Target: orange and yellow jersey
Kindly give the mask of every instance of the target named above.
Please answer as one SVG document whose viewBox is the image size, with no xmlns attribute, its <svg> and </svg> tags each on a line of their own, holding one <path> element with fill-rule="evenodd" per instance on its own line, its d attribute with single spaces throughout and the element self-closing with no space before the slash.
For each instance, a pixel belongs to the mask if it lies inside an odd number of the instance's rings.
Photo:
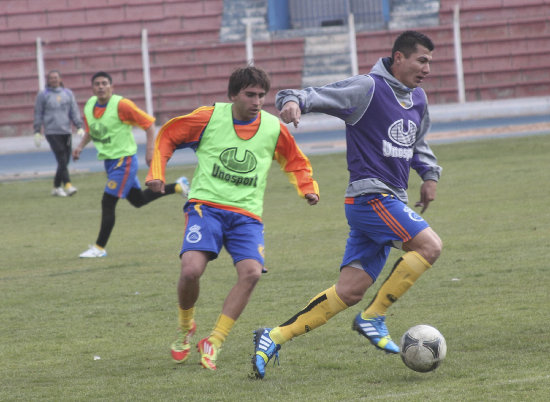
<svg viewBox="0 0 550 402">
<path fill-rule="evenodd" d="M 155 121 L 155 118 L 151 116 L 142 110 L 132 101 L 126 98 L 120 100 L 118 107 L 118 116 L 121 121 L 132 126 L 140 127 L 144 130 L 148 129 Z M 103 105 L 99 105 L 95 104 L 93 111 L 94 116 L 97 120 L 102 117 L 106 109 L 107 104 Z M 88 122 L 84 115 L 84 123 L 86 132 L 89 132 Z"/>
<path fill-rule="evenodd" d="M 146 181 L 157 180 L 165 181 L 165 171 L 166 165 L 176 149 L 185 148 L 197 149 L 205 129 L 209 122 L 215 106 L 205 106 L 197 109 L 189 114 L 171 119 L 160 129 L 155 142 L 154 155 Z M 312 177 L 312 167 L 309 160 L 300 149 L 285 125 L 281 124 L 280 131 L 273 157 L 280 165 L 282 170 L 286 173 L 289 180 L 295 187 L 299 196 L 303 197 L 307 194 L 319 194 L 318 184 Z M 261 113 L 254 121 L 248 123 L 238 122 L 234 124 L 235 133 L 243 140 L 251 139 L 256 133 L 260 125 Z M 200 202 L 204 204 L 227 210 L 238 212 L 261 220 L 258 216 L 252 216 L 248 211 L 230 206 L 221 205 L 204 200 L 191 199 L 190 201 Z"/>
</svg>

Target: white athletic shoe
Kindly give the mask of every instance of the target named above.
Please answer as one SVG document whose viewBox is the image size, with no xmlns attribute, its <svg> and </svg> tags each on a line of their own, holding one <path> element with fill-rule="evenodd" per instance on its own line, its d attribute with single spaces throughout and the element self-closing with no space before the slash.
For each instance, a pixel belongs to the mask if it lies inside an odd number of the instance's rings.
<svg viewBox="0 0 550 402">
<path fill-rule="evenodd" d="M 183 198 L 187 198 L 188 197 L 189 189 L 189 182 L 188 180 L 184 175 L 176 180 L 177 181 L 175 182 L 181 186 L 182 192 L 181 194 Z"/>
<path fill-rule="evenodd" d="M 71 185 L 69 185 L 65 187 L 65 191 L 67 196 L 71 196 L 75 194 L 77 192 L 77 188 Z"/>
<path fill-rule="evenodd" d="M 81 258 L 96 258 L 103 257 L 107 256 L 107 253 L 105 249 L 102 250 L 97 247 L 94 245 L 90 245 L 88 250 L 85 251 L 78 256 Z"/>
<path fill-rule="evenodd" d="M 53 197 L 54 196 L 63 197 L 67 197 L 67 194 L 62 187 L 56 187 L 58 188 L 54 188 L 51 193 Z"/>
</svg>

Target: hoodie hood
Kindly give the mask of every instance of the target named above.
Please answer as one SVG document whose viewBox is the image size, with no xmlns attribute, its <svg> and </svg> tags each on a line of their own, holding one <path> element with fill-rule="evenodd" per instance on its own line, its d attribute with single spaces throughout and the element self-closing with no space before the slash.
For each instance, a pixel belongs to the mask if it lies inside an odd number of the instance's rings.
<svg viewBox="0 0 550 402">
<path fill-rule="evenodd" d="M 393 90 L 397 98 L 405 105 L 410 105 L 412 101 L 412 93 L 415 89 L 419 89 L 423 91 L 420 87 L 414 88 L 410 88 L 405 85 L 395 78 L 391 73 L 390 67 L 392 62 L 391 57 L 387 57 L 383 58 L 380 58 L 373 67 L 370 72 L 370 74 L 374 74 L 379 76 L 383 78 Z"/>
</svg>

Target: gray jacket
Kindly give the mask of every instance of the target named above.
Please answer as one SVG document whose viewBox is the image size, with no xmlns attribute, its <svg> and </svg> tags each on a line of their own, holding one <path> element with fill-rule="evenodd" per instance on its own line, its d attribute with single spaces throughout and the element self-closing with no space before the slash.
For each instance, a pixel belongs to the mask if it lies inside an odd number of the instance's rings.
<svg viewBox="0 0 550 402">
<path fill-rule="evenodd" d="M 81 117 L 75 98 L 71 90 L 63 87 L 52 88 L 49 87 L 39 92 L 36 98 L 34 114 L 34 133 L 40 132 L 42 126 L 44 126 L 44 135 L 68 134 L 72 134 L 71 123 L 78 129 L 83 127 L 83 123 Z"/>
</svg>

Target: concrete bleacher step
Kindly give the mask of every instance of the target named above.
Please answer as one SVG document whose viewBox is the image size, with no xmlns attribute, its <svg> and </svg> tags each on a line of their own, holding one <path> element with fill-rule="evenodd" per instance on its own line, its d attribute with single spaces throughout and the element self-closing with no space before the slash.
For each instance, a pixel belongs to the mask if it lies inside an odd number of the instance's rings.
<svg viewBox="0 0 550 402">
<path fill-rule="evenodd" d="M 185 21 L 180 17 L 163 17 L 155 20 L 133 21 L 121 21 L 113 23 L 107 25 L 100 22 L 84 25 L 78 24 L 68 25 L 61 28 L 55 26 L 38 28 L 28 28 L 15 30 L 9 29 L 0 30 L 0 44 L 18 42 L 34 42 L 38 36 L 46 40 L 56 40 L 61 41 L 70 38 L 95 39 L 99 42 L 103 38 L 107 38 L 128 35 L 129 31 L 140 35 L 143 28 L 154 33 L 160 29 L 164 29 L 173 31 L 178 30 L 185 32 L 189 37 L 189 39 L 195 42 L 207 41 L 211 42 L 218 39 L 217 29 L 212 29 L 211 24 L 204 21 L 211 21 L 211 18 L 201 19 L 186 19 Z"/>
<path fill-rule="evenodd" d="M 453 12 L 456 3 L 460 10 L 460 18 L 462 23 L 473 22 L 501 20 L 510 20 L 519 18 L 532 17 L 550 14 L 550 3 L 545 0 L 446 0 L 441 0 L 440 11 L 439 15 L 441 24 L 452 24 Z"/>
<path fill-rule="evenodd" d="M 2 19 L 0 19 L 0 29 L 34 27 L 45 28 L 51 26 L 61 27 L 75 24 L 114 23 L 123 20 L 135 20 L 156 19 L 164 17 L 177 15 L 183 17 L 201 17 L 209 15 L 221 15 L 223 10 L 223 0 L 135 0 L 131 1 L 125 0 L 96 0 L 92 2 L 85 0 L 61 0 L 38 1 L 34 0 L 2 0 Z"/>
<path fill-rule="evenodd" d="M 304 77 L 301 86 L 305 87 L 314 86 L 321 86 L 345 78 L 351 74 L 351 70 L 349 50 L 349 34 L 341 29 L 335 30 L 329 27 L 328 29 L 321 29 L 317 35 L 306 37 L 305 43 L 303 73 Z"/>
<path fill-rule="evenodd" d="M 232 0 L 230 1 L 224 1 L 224 7 L 223 18 L 220 31 L 220 38 L 222 42 L 241 42 L 245 41 L 246 31 L 246 24 L 250 22 L 254 40 L 264 41 L 269 39 L 270 35 L 267 29 L 266 17 L 267 13 L 267 1 L 249 0 Z"/>
<path fill-rule="evenodd" d="M 187 48 L 188 56 L 179 54 L 174 60 L 163 59 L 157 64 L 154 59 L 163 54 L 173 53 L 175 49 L 164 49 L 158 52 L 153 52 L 151 71 L 153 79 L 153 89 L 154 103 L 159 106 L 154 109 L 160 123 L 178 114 L 187 113 L 201 105 L 201 101 L 209 102 L 226 100 L 227 77 L 233 69 L 246 64 L 244 43 L 239 44 L 225 44 L 220 47 L 212 46 L 203 47 L 197 46 Z M 304 43 L 303 39 L 260 42 L 255 43 L 255 63 L 266 69 L 272 78 L 273 95 L 279 89 L 301 86 L 303 51 Z M 118 67 L 111 70 L 117 92 L 132 99 L 139 105 L 144 103 L 143 88 L 143 80 L 140 62 L 141 54 L 135 54 L 138 61 L 131 67 Z M 7 92 L 5 97 L 0 93 L 0 105 L 7 101 L 11 104 L 8 123 L 18 124 L 32 117 L 32 109 L 37 89 L 23 91 L 14 88 Z M 72 89 L 81 107 L 91 93 L 89 78 L 97 70 L 88 66 L 77 71 L 63 73 L 63 78 L 68 87 Z M 33 86 L 38 82 L 32 73 L 19 81 L 19 85 L 23 86 L 25 80 L 33 80 Z M 266 108 L 274 110 L 273 101 L 266 103 Z M 119 60 L 132 52 L 117 54 Z M 162 99 L 166 99 L 171 108 L 164 110 L 165 104 Z M 208 57 L 219 50 L 218 57 L 213 59 Z M 13 99 L 16 91 L 24 98 Z M 29 123 L 25 131 L 30 135 Z M 63 60 L 63 57 L 57 57 L 56 61 Z M 8 81 L 16 83 L 17 79 Z M 196 93 L 202 95 L 197 98 Z"/>
<path fill-rule="evenodd" d="M 91 2 L 80 0 L 71 0 L 69 8 L 67 1 L 51 0 L 44 2 L 25 0 L 2 0 L 7 10 L 0 19 L 0 45 L 18 43 L 28 46 L 39 36 L 45 41 L 56 41 L 61 44 L 88 39 L 94 41 L 96 46 L 110 47 L 113 39 L 118 36 L 123 37 L 135 35 L 139 38 L 142 28 L 147 28 L 151 34 L 180 31 L 186 31 L 190 40 L 194 42 L 218 42 L 224 0 L 202 0 L 198 1 L 186 0 L 141 0 L 130 2 L 123 0 L 104 0 Z M 32 7 L 39 3 L 41 7 Z M 101 39 L 105 39 L 104 43 L 99 43 Z"/>
<path fill-rule="evenodd" d="M 435 26 L 439 24 L 439 0 L 394 0 L 392 4 L 390 13 L 391 17 L 388 26 L 390 29 L 403 30 L 410 28 Z"/>
<path fill-rule="evenodd" d="M 147 0 L 146 2 L 126 2 L 118 4 L 99 5 L 95 2 L 87 2 L 84 6 L 71 8 L 64 7 L 47 12 L 43 9 L 34 11 L 26 10 L 15 13 L 4 13 L 0 21 L 0 30 L 36 28 L 48 28 L 52 27 L 61 28 L 78 24 L 81 25 L 110 24 L 123 22 L 144 21 L 145 19 L 154 21 L 173 16 L 179 16 L 185 24 L 187 20 L 197 22 L 213 16 L 221 16 L 220 1 L 211 2 L 211 7 L 203 9 L 200 2 L 191 2 L 173 1 L 175 2 Z"/>
<path fill-rule="evenodd" d="M 214 73 L 225 63 L 232 61 L 242 65 L 246 64 L 246 52 L 244 43 L 203 46 L 171 47 L 150 50 L 151 76 L 153 80 L 168 78 L 173 80 L 179 77 L 192 78 Z M 109 71 L 117 82 L 132 81 L 142 81 L 141 51 L 133 49 L 121 51 L 115 54 L 105 51 L 79 55 L 52 54 L 46 51 L 45 66 L 63 66 L 63 79 L 68 82 L 75 82 L 74 78 L 79 77 L 78 83 L 87 86 L 89 77 L 99 69 Z M 265 69 L 301 69 L 303 56 L 303 40 L 296 40 L 289 42 L 285 41 L 273 42 L 257 42 L 255 48 L 255 58 Z M 23 90 L 29 81 L 37 82 L 33 57 L 13 59 L 3 65 L 10 66 L 8 73 L 0 75 L 0 82 L 4 90 Z"/>
</svg>

